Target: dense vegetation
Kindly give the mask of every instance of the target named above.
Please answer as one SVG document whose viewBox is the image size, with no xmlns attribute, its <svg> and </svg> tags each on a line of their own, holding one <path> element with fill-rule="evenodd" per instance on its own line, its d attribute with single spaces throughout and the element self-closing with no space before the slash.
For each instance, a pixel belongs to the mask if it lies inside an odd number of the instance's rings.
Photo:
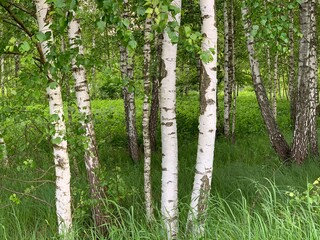
<svg viewBox="0 0 320 240">
<path fill-rule="evenodd" d="M 205 239 L 280 239 L 314 239 L 319 233 L 319 201 L 313 190 L 319 191 L 317 183 L 312 187 L 306 184 L 315 180 L 320 175 L 319 164 L 311 159 L 301 166 L 286 166 L 281 164 L 269 143 L 253 92 L 244 91 L 239 94 L 238 106 L 239 110 L 236 145 L 232 145 L 221 135 L 217 138 L 214 165 L 213 188 L 211 193 Z M 6 133 L 10 156 L 20 156 L 11 168 L 1 170 L 1 180 L 0 239 L 47 239 L 56 237 L 56 226 L 54 202 L 54 192 L 55 188 L 51 157 L 45 149 L 49 149 L 50 142 L 45 139 L 42 134 L 47 126 L 43 122 L 42 116 L 32 122 L 22 119 L 19 124 L 12 125 Z M 109 189 L 108 209 L 115 218 L 110 231 L 111 239 L 164 239 L 165 233 L 160 221 L 155 222 L 150 225 L 145 222 L 143 202 L 143 163 L 133 164 L 126 150 L 123 108 L 120 100 L 94 100 L 93 105 L 99 145 L 107 144 L 108 148 L 101 148 L 100 155 L 102 161 L 104 180 Z M 192 93 L 188 96 L 178 97 L 178 128 L 180 133 L 179 140 L 179 163 L 180 167 L 179 192 L 181 215 L 181 234 L 183 235 L 192 184 L 193 167 L 195 163 L 198 108 L 198 94 Z M 75 222 L 75 235 L 77 239 L 94 239 L 96 234 L 89 219 L 90 201 L 86 189 L 84 165 L 81 159 L 78 163 L 79 173 L 72 167 L 73 215 Z M 153 193 L 158 207 L 160 200 L 161 153 L 158 149 L 154 154 L 152 166 Z M 287 100 L 279 100 L 279 123 L 285 132 L 290 132 L 290 120 Z M 141 123 L 141 108 L 138 107 L 138 123 Z M 39 105 L 34 111 L 49 111 Z M 17 132 L 27 132 L 26 136 L 15 136 Z M 22 131 L 25 127 L 34 131 Z M 136 105 L 141 106 L 140 99 Z M 74 144 L 72 148 L 80 149 Z M 72 124 L 76 127 L 76 120 Z"/>
</svg>

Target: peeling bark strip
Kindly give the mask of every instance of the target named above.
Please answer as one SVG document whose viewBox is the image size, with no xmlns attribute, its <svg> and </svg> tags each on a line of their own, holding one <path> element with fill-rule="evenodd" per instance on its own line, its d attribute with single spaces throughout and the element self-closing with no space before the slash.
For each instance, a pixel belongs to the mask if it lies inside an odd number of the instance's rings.
<svg viewBox="0 0 320 240">
<path fill-rule="evenodd" d="M 135 162 L 139 160 L 139 153 L 137 136 L 135 108 L 135 96 L 134 92 L 129 91 L 128 85 L 133 84 L 133 59 L 129 55 L 127 50 L 124 46 L 120 46 L 120 67 L 122 78 L 125 82 L 129 82 L 123 88 L 123 93 L 125 113 L 126 126 L 126 130 L 128 138 L 128 144 L 130 155 Z M 124 10 L 122 14 L 122 19 L 126 19 L 130 20 L 129 17 L 129 4 L 128 0 L 123 1 L 124 6 Z"/>
<path fill-rule="evenodd" d="M 163 64 L 160 97 L 161 127 L 162 149 L 162 178 L 161 211 L 167 232 L 168 239 L 176 239 L 178 232 L 178 148 L 177 137 L 176 114 L 176 68 L 177 48 L 177 44 L 172 44 L 170 38 L 165 30 L 163 35 L 162 60 Z M 176 20 L 179 25 L 180 23 L 180 13 L 173 17 L 170 13 L 167 21 L 172 22 Z M 181 0 L 175 0 L 170 3 L 181 10 Z"/>
<path fill-rule="evenodd" d="M 202 43 L 202 51 L 207 51 L 212 47 L 216 52 L 212 55 L 213 61 L 206 63 L 202 62 L 202 68 L 200 92 L 201 98 L 200 108 L 201 108 L 199 120 L 199 132 L 197 158 L 195 175 L 191 200 L 191 209 L 188 215 L 188 229 L 195 235 L 201 238 L 204 234 L 204 227 L 206 219 L 206 214 L 208 201 L 208 197 L 210 193 L 212 176 L 212 171 L 214 156 L 214 151 L 217 120 L 217 107 L 216 100 L 217 78 L 217 33 L 215 9 L 215 0 L 200 0 L 201 15 L 203 20 L 202 27 L 202 34 L 204 36 Z"/>
<path fill-rule="evenodd" d="M 266 126 L 270 141 L 274 149 L 281 159 L 285 162 L 290 158 L 290 148 L 279 129 L 274 117 L 272 110 L 269 103 L 265 89 L 261 79 L 259 64 L 257 59 L 256 59 L 254 47 L 254 40 L 250 35 L 252 27 L 251 22 L 248 17 L 248 9 L 246 6 L 242 8 L 242 14 L 244 25 L 245 32 L 247 40 L 247 45 L 249 56 L 252 78 L 254 86 L 256 96 L 258 103 L 260 107 L 261 113 Z"/>
<path fill-rule="evenodd" d="M 144 184 L 145 204 L 147 220 L 150 221 L 154 218 L 152 203 L 152 196 L 151 173 L 151 152 L 150 131 L 149 126 L 150 106 L 149 102 L 151 90 L 150 81 L 151 48 L 151 42 L 150 44 L 151 39 L 152 23 L 151 17 L 147 16 L 145 23 L 144 37 L 145 41 L 144 48 L 144 91 L 143 114 L 143 118 L 142 122 L 143 130 L 144 155 Z"/>
<path fill-rule="evenodd" d="M 60 235 L 66 235 L 70 230 L 72 226 L 71 209 L 70 179 L 70 169 L 67 148 L 67 142 L 65 138 L 66 134 L 66 129 L 63 114 L 63 103 L 61 93 L 61 88 L 57 82 L 55 88 L 48 87 L 47 92 L 49 99 L 49 105 L 50 113 L 56 119 L 52 122 L 55 132 L 52 138 L 57 141 L 53 145 L 53 152 L 55 165 L 56 179 L 56 211 L 58 222 L 58 230 Z M 44 54 L 44 62 L 46 57 L 50 50 L 48 44 L 53 41 L 52 31 L 50 30 L 51 20 L 49 17 L 49 7 L 45 0 L 35 0 L 35 3 L 37 11 L 37 18 L 39 29 L 39 31 L 44 33 L 48 32 L 52 33 L 50 39 L 41 43 L 41 49 Z M 48 72 L 49 81 L 53 81 L 51 74 Z"/>
<path fill-rule="evenodd" d="M 100 185 L 100 181 L 97 174 L 100 168 L 96 138 L 94 129 L 94 125 L 92 117 L 91 104 L 85 68 L 81 65 L 77 64 L 76 57 L 73 57 L 72 62 L 72 71 L 75 82 L 75 88 L 78 108 L 82 118 L 81 122 L 82 126 L 85 131 L 84 135 L 85 139 L 84 146 L 86 146 L 84 159 L 90 187 L 91 198 L 97 201 L 96 205 L 92 207 L 93 218 L 97 227 L 100 227 L 100 232 L 105 232 L 105 227 L 101 226 L 106 224 L 106 218 L 103 213 L 101 199 L 105 198 L 105 191 Z M 81 35 L 80 20 L 76 18 L 76 13 L 71 10 L 72 18 L 68 26 L 68 34 L 70 46 L 72 49 L 78 48 L 78 53 L 83 56 L 84 53 L 84 49 L 81 43 Z"/>
</svg>

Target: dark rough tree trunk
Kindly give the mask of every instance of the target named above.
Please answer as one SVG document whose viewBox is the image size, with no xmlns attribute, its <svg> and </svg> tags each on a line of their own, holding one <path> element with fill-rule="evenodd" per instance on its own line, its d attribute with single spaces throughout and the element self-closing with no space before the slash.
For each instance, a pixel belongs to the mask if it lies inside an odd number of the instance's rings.
<svg viewBox="0 0 320 240">
<path fill-rule="evenodd" d="M 157 147 L 157 141 L 156 143 L 157 133 L 157 129 L 159 113 L 159 94 L 160 82 L 162 67 L 161 55 L 162 53 L 162 42 L 163 38 L 162 34 L 160 34 L 155 42 L 156 50 L 156 54 L 155 60 L 156 70 L 152 77 L 152 94 L 151 101 L 150 118 L 149 123 L 150 139 L 150 143 L 151 151 L 155 151 Z"/>
<path fill-rule="evenodd" d="M 270 141 L 274 149 L 281 159 L 286 162 L 290 159 L 290 148 L 284 137 L 280 131 L 272 112 L 264 86 L 261 78 L 259 64 L 257 60 L 255 55 L 254 44 L 254 40 L 251 35 L 252 25 L 251 27 L 251 22 L 248 17 L 248 8 L 243 6 L 242 11 L 244 25 L 247 41 L 247 48 L 248 48 L 250 64 L 252 77 L 257 100 L 260 107 L 261 113 L 266 126 Z"/>
</svg>

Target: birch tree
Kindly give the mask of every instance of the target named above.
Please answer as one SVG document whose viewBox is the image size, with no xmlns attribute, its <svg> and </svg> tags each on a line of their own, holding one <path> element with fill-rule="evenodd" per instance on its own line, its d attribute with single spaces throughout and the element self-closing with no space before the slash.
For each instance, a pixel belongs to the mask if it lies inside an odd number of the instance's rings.
<svg viewBox="0 0 320 240">
<path fill-rule="evenodd" d="M 316 134 L 317 133 L 315 112 L 316 108 L 315 103 L 316 105 L 317 69 L 317 60 L 315 40 L 316 31 L 315 22 L 315 13 L 314 13 L 316 4 L 314 0 L 304 0 L 300 6 L 300 26 L 303 37 L 300 39 L 298 78 L 297 113 L 295 122 L 294 137 L 292 148 L 292 155 L 297 163 L 301 163 L 309 155 L 309 145 L 311 148 L 311 152 L 314 156 L 318 154 Z"/>
<path fill-rule="evenodd" d="M 72 227 L 71 208 L 70 179 L 70 172 L 69 159 L 67 150 L 66 129 L 64 119 L 63 104 L 60 85 L 53 77 L 49 70 L 46 74 L 47 74 L 49 81 L 49 85 L 47 88 L 47 92 L 49 100 L 49 107 L 52 120 L 52 124 L 54 128 L 54 133 L 52 137 L 56 177 L 56 210 L 58 221 L 58 229 L 60 234 L 64 235 L 68 233 Z M 47 55 L 50 54 L 50 45 L 53 41 L 53 36 L 52 31 L 50 28 L 52 19 L 50 16 L 50 8 L 45 0 L 35 0 L 37 20 L 38 22 L 39 31 L 43 34 L 49 33 L 50 35 L 49 39 L 42 41 L 41 44 L 40 54 L 43 53 L 42 60 L 44 64 L 51 65 L 51 62 L 46 62 Z"/>
<path fill-rule="evenodd" d="M 231 18 L 234 16 L 231 16 L 230 12 L 231 2 L 230 0 L 226 0 L 224 3 L 224 59 L 224 134 L 228 139 L 230 136 L 230 123 L 232 95 L 232 76 L 233 78 L 232 71 L 232 46 L 231 27 Z"/>
<path fill-rule="evenodd" d="M 102 225 L 106 223 L 106 218 L 103 212 L 101 200 L 106 197 L 104 189 L 100 184 L 99 178 L 97 174 L 100 168 L 100 164 L 99 159 L 93 120 L 92 115 L 90 98 L 88 84 L 85 69 L 83 65 L 77 62 L 76 56 L 84 56 L 84 48 L 81 42 L 81 32 L 80 21 L 77 17 L 75 11 L 71 10 L 70 13 L 72 17 L 68 27 L 69 42 L 72 49 L 76 51 L 72 60 L 72 71 L 75 82 L 75 89 L 78 108 L 82 118 L 81 122 L 82 126 L 85 131 L 84 135 L 85 139 L 83 143 L 85 147 L 85 156 L 84 156 L 87 173 L 90 186 L 90 190 L 91 198 L 98 202 L 92 207 L 92 212 L 95 223 L 102 231 L 105 231 Z"/>
<path fill-rule="evenodd" d="M 178 144 L 177 135 L 176 112 L 176 68 L 177 48 L 177 44 L 172 42 L 168 34 L 169 28 L 169 24 L 176 21 L 177 28 L 180 23 L 180 13 L 176 13 L 174 17 L 170 12 L 168 18 L 168 25 L 163 35 L 162 56 L 163 67 L 162 70 L 162 77 L 160 91 L 160 103 L 161 125 L 162 157 L 161 201 L 161 211 L 167 232 L 168 239 L 176 239 L 178 231 Z M 181 8 L 181 0 L 175 0 L 170 3 L 180 10 Z"/>
<path fill-rule="evenodd" d="M 271 144 L 279 156 L 283 161 L 287 161 L 291 158 L 290 152 L 290 148 L 283 135 L 280 131 L 275 119 L 271 108 L 269 102 L 261 77 L 259 63 L 256 56 L 254 45 L 254 38 L 251 34 L 252 29 L 252 25 L 248 15 L 249 12 L 247 6 L 242 6 L 242 16 L 244 24 L 245 33 L 247 41 L 247 49 L 248 49 L 251 72 L 254 88 L 256 96 L 261 112 L 263 119 L 265 123 Z"/>
<path fill-rule="evenodd" d="M 143 52 L 144 50 L 144 91 L 143 114 L 143 118 L 142 122 L 143 128 L 143 133 L 144 155 L 144 187 L 145 199 L 146 215 L 149 222 L 153 217 L 152 197 L 151 172 L 151 147 L 149 122 L 150 118 L 150 103 L 149 105 L 150 100 L 151 86 L 150 76 L 151 52 L 152 22 L 151 15 L 148 13 L 145 21 L 144 38 L 145 42 Z"/>
<path fill-rule="evenodd" d="M 133 72 L 133 59 L 125 45 L 122 43 L 120 47 L 120 68 L 121 72 L 125 85 L 123 88 L 123 93 L 125 113 L 126 125 L 126 129 L 128 138 L 128 142 L 129 150 L 131 157 L 134 161 L 138 161 L 139 157 L 139 153 L 137 137 L 136 121 L 135 108 L 136 110 L 135 103 L 135 94 L 133 90 L 133 77 L 134 79 Z M 129 4 L 128 0 L 123 0 L 124 9 L 122 14 L 122 18 L 126 21 L 130 22 L 129 15 Z"/>
<path fill-rule="evenodd" d="M 210 55 L 210 61 L 208 62 L 202 59 L 201 70 L 202 70 L 200 88 L 200 106 L 199 131 L 196 170 L 191 199 L 191 210 L 188 216 L 188 225 L 197 236 L 203 236 L 209 194 L 211 189 L 212 171 L 214 156 L 214 152 L 217 118 L 216 94 L 217 84 L 217 34 L 215 10 L 215 0 L 200 0 L 201 16 L 203 20 L 202 25 L 202 32 L 203 38 L 201 47 L 203 52 Z"/>
</svg>

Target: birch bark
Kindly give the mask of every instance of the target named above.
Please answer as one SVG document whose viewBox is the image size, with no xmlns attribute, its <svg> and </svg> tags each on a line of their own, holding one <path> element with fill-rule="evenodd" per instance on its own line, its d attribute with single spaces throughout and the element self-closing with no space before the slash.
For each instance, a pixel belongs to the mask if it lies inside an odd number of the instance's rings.
<svg viewBox="0 0 320 240">
<path fill-rule="evenodd" d="M 53 152 L 55 165 L 56 179 L 56 211 L 58 222 L 58 230 L 61 235 L 66 235 L 70 230 L 72 226 L 71 209 L 70 177 L 70 172 L 69 159 L 67 150 L 66 129 L 64 119 L 63 104 L 60 85 L 55 81 L 54 81 L 50 72 L 47 72 L 48 79 L 51 83 L 47 89 L 47 92 L 49 100 L 49 105 L 50 113 L 53 119 L 52 123 L 55 131 L 52 137 L 54 141 L 53 148 Z M 35 0 L 37 15 L 38 26 L 40 32 L 45 33 L 49 32 L 51 34 L 50 39 L 42 42 L 41 44 L 41 48 L 44 55 L 43 57 L 45 61 L 50 51 L 49 46 L 49 42 L 53 42 L 53 36 L 50 27 L 52 20 L 49 14 L 50 10 L 49 6 L 45 0 Z"/>
<path fill-rule="evenodd" d="M 294 31 L 293 33 L 294 21 L 293 14 L 292 10 L 290 10 L 289 15 L 290 24 L 289 33 L 289 46 L 290 50 L 289 59 L 289 65 L 288 84 L 289 91 L 290 107 L 290 114 L 292 123 L 294 124 L 295 122 L 296 110 L 295 112 L 296 106 L 296 87 L 295 68 L 295 64 L 294 49 L 295 45 L 294 38 Z"/>
<path fill-rule="evenodd" d="M 232 60 L 233 44 L 233 28 L 232 30 L 233 25 L 232 21 L 233 15 L 231 15 L 231 9 L 233 6 L 232 0 L 226 0 L 224 3 L 224 60 L 224 115 L 224 133 L 225 137 L 230 138 L 231 131 L 230 130 L 230 123 L 232 103 L 232 94 L 233 74 L 233 64 Z"/>
<path fill-rule="evenodd" d="M 308 102 L 310 101 L 309 97 L 308 80 L 307 80 L 310 76 L 310 55 L 311 57 L 310 48 L 310 42 L 311 38 L 310 27 L 310 17 L 309 4 L 310 0 L 306 0 L 301 3 L 300 8 L 300 26 L 302 34 L 303 35 L 300 41 L 299 54 L 298 82 L 298 86 L 297 105 L 297 114 L 296 116 L 294 133 L 292 149 L 292 156 L 295 161 L 299 164 L 308 157 L 308 134 L 309 130 L 308 121 Z"/>
<path fill-rule="evenodd" d="M 249 56 L 252 78 L 257 99 L 258 103 L 260 107 L 261 113 L 265 123 L 269 137 L 272 146 L 279 156 L 284 162 L 288 161 L 290 158 L 290 148 L 284 137 L 280 131 L 273 115 L 264 86 L 262 82 L 258 60 L 256 59 L 254 45 L 254 40 L 251 34 L 252 24 L 248 17 L 248 9 L 245 5 L 242 9 L 242 14 L 244 25 L 245 32 L 247 40 L 247 45 Z"/>
<path fill-rule="evenodd" d="M 133 91 L 129 88 L 133 83 L 133 59 L 129 54 L 125 46 L 120 46 L 120 68 L 123 80 L 126 82 L 126 86 L 123 87 L 124 107 L 125 109 L 126 129 L 128 138 L 128 143 L 130 155 L 132 159 L 136 162 L 139 160 L 139 153 L 137 136 L 135 108 L 135 95 Z M 128 0 L 123 1 L 124 6 L 124 10 L 122 14 L 123 19 L 129 19 L 129 4 Z"/>
<path fill-rule="evenodd" d="M 318 1 L 314 0 L 309 1 L 310 7 L 309 5 L 310 13 L 310 51 L 310 70 L 309 83 L 308 81 L 310 94 L 309 97 L 309 104 L 310 104 L 309 108 L 308 121 L 310 125 L 309 136 L 310 147 L 310 151 L 311 155 L 315 156 L 319 155 L 318 146 L 317 130 L 316 111 L 317 106 L 318 102 L 318 69 L 317 46 L 317 31 L 316 16 L 317 2 Z"/>
<path fill-rule="evenodd" d="M 272 109 L 275 120 L 277 117 L 277 94 L 278 76 L 278 52 L 276 52 L 276 55 L 274 61 L 274 72 L 272 88 L 273 97 L 272 100 Z"/>
<path fill-rule="evenodd" d="M 161 124 L 162 157 L 162 184 L 161 188 L 162 192 L 161 197 L 161 211 L 167 232 L 168 239 L 176 239 L 178 231 L 178 150 L 176 116 L 176 70 L 177 44 L 172 43 L 166 31 L 164 31 L 164 35 L 162 49 L 162 60 L 163 64 L 161 85 L 160 92 L 160 102 Z M 177 21 L 178 25 L 180 24 L 180 13 L 175 16 L 169 14 L 168 19 L 169 23 L 172 22 Z M 181 10 L 181 0 L 175 0 L 170 3 Z"/>
<path fill-rule="evenodd" d="M 105 232 L 105 227 L 101 227 L 106 223 L 106 218 L 103 212 L 101 200 L 106 197 L 104 189 L 100 184 L 100 180 L 97 174 L 100 168 L 100 164 L 99 159 L 94 126 L 92 115 L 90 97 L 85 68 L 82 64 L 77 63 L 76 57 L 73 57 L 72 62 L 72 71 L 75 82 L 75 89 L 78 109 L 81 115 L 82 119 L 81 121 L 82 127 L 85 131 L 84 135 L 85 139 L 84 143 L 85 149 L 85 156 L 84 156 L 87 173 L 90 186 L 90 190 L 91 198 L 97 201 L 96 205 L 92 207 L 92 213 L 95 223 L 102 232 Z M 77 17 L 75 11 L 70 11 L 72 17 L 68 27 L 68 36 L 71 49 L 78 49 L 77 55 L 84 56 L 84 49 L 81 40 L 81 30 L 80 21 Z"/>
<path fill-rule="evenodd" d="M 144 91 L 143 114 L 143 118 L 142 122 L 143 130 L 144 155 L 144 185 L 145 203 L 147 220 L 150 221 L 153 219 L 152 194 L 151 175 L 151 153 L 150 130 L 149 128 L 150 104 L 149 105 L 150 100 L 151 86 L 150 79 L 151 49 L 152 19 L 148 15 L 146 18 L 145 24 L 144 37 L 145 41 L 144 48 Z"/>
<path fill-rule="evenodd" d="M 191 199 L 191 211 L 189 212 L 188 219 L 189 225 L 192 230 L 192 232 L 198 236 L 203 236 L 204 232 L 204 226 L 206 218 L 206 214 L 209 194 L 211 189 L 212 171 L 214 156 L 214 152 L 216 129 L 217 111 L 216 100 L 217 78 L 217 34 L 215 10 L 215 0 L 200 0 L 201 15 L 203 20 L 202 25 L 202 33 L 204 37 L 202 41 L 202 51 L 210 52 L 212 55 L 213 60 L 207 63 L 202 61 L 202 68 L 200 92 L 200 107 L 199 128 L 198 149 L 197 154 L 196 171 Z M 215 54 L 211 53 L 209 49 L 215 49 Z"/>
</svg>

